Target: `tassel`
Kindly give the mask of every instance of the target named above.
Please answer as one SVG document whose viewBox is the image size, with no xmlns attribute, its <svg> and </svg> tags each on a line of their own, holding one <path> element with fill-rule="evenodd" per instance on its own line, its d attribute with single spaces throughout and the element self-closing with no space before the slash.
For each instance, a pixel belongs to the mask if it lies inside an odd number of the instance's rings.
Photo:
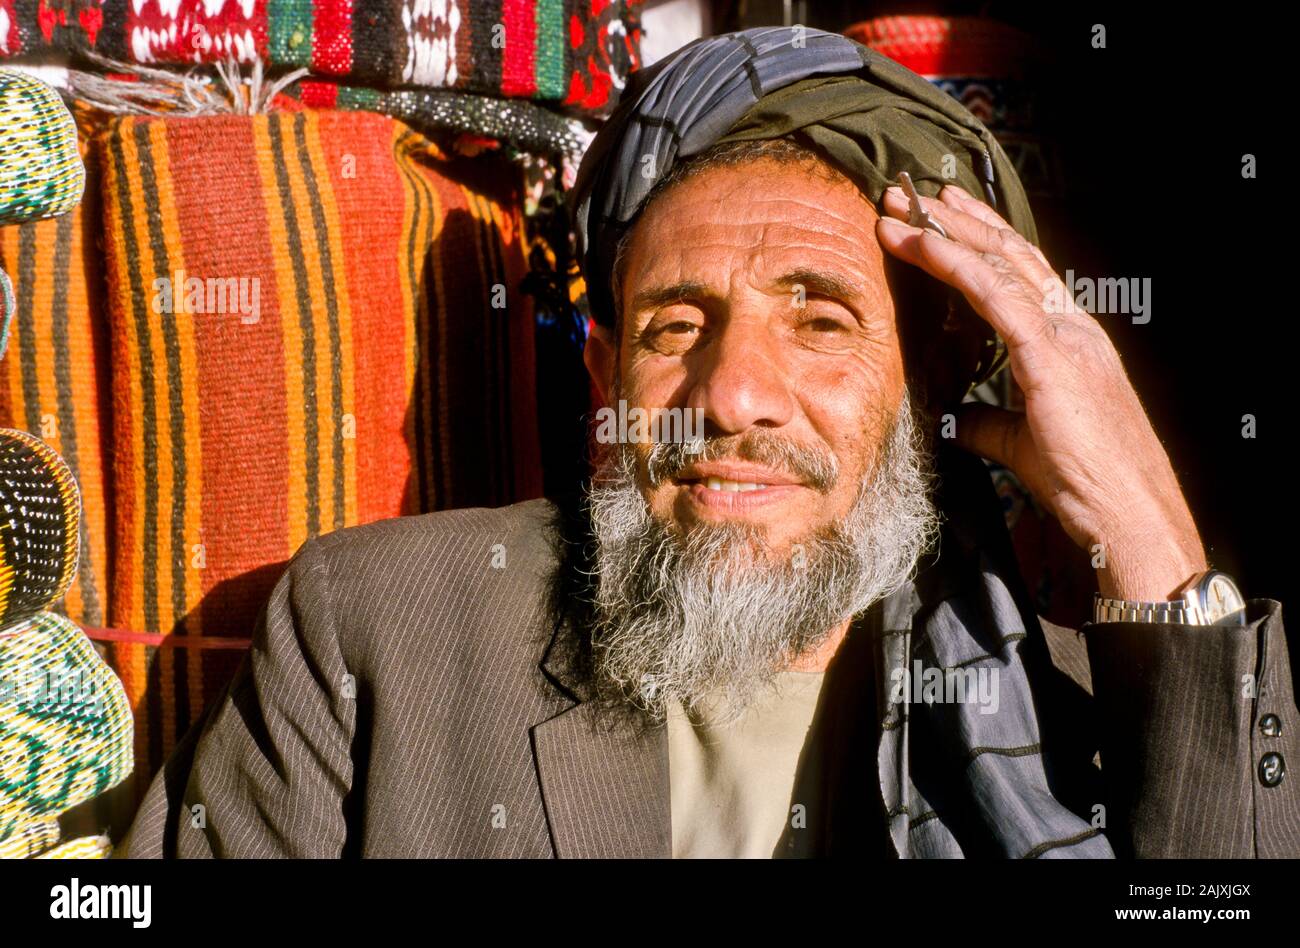
<svg viewBox="0 0 1300 948">
<path fill-rule="evenodd" d="M 223 114 L 251 115 L 268 112 L 275 97 L 308 73 L 307 69 L 297 69 L 272 81 L 265 80 L 262 61 L 255 60 L 247 78 L 243 75 L 241 67 L 233 58 L 204 67 L 196 67 L 182 73 L 116 61 L 89 51 L 87 56 L 105 72 L 92 72 L 69 69 L 68 86 L 73 96 L 104 112 L 118 114 L 188 116 Z M 105 71 L 131 77 L 129 81 L 107 77 Z"/>
</svg>

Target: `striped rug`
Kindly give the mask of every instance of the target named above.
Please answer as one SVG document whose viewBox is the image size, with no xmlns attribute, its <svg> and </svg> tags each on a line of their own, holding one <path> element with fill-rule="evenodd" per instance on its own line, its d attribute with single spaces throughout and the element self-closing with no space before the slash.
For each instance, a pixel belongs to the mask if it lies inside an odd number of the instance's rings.
<svg viewBox="0 0 1300 948">
<path fill-rule="evenodd" d="M 136 710 L 137 774 L 146 781 L 188 726 L 228 680 L 252 633 L 255 617 L 288 558 L 307 539 L 351 524 L 448 507 L 501 504 L 540 494 L 531 306 L 519 287 L 525 268 L 519 194 L 509 167 L 451 161 L 407 126 L 382 116 L 358 113 L 300 112 L 252 116 L 114 119 L 94 143 L 102 167 L 103 235 L 112 353 L 114 536 L 107 638 L 114 665 Z M 215 281 L 228 281 L 227 312 L 221 309 Z M 257 286 L 257 310 L 229 306 L 234 297 L 250 303 Z M 169 303 L 159 288 L 175 288 Z"/>
<path fill-rule="evenodd" d="M 12 277 L 17 304 L 7 352 L 0 362 L 0 426 L 23 430 L 45 441 L 65 459 L 80 486 L 83 508 L 78 571 L 61 609 L 72 619 L 97 627 L 106 619 L 110 493 L 107 481 L 104 439 L 109 436 L 107 371 L 108 329 L 103 307 L 101 254 L 97 248 L 99 218 L 97 165 L 82 143 L 87 170 L 85 197 L 75 209 L 57 218 L 0 228 L 0 267 Z"/>
</svg>

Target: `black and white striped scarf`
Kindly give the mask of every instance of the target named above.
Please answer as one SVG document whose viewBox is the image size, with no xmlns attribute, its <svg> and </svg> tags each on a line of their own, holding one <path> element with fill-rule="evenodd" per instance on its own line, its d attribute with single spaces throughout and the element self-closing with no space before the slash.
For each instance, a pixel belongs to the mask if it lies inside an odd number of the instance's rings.
<svg viewBox="0 0 1300 948">
<path fill-rule="evenodd" d="M 921 568 L 915 581 L 882 603 L 880 693 L 883 700 L 878 765 L 890 836 L 900 856 L 915 858 L 978 856 L 1065 858 L 1113 858 L 1111 847 L 1094 820 L 1089 790 L 1099 787 L 1097 777 L 1083 784 L 1052 755 L 1053 744 L 1044 741 L 1044 723 L 1055 710 L 1049 651 L 1020 575 L 997 497 L 982 461 L 953 449 L 939 451 L 939 489 L 935 500 L 944 522 L 939 547 Z M 978 701 L 897 701 L 896 681 L 909 685 L 907 699 L 916 695 L 915 679 L 942 680 L 949 670 L 997 677 L 997 711 L 985 714 Z M 1060 801 L 1068 793 L 1078 813 Z"/>
</svg>

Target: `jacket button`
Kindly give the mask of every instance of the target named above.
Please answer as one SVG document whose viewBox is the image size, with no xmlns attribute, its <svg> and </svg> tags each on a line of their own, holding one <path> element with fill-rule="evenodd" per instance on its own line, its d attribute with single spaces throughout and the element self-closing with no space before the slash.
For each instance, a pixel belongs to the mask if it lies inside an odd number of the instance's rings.
<svg viewBox="0 0 1300 948">
<path fill-rule="evenodd" d="M 1269 714 L 1262 716 L 1259 722 L 1259 727 L 1263 736 L 1272 738 L 1280 736 L 1282 732 L 1282 724 L 1280 718 L 1275 714 Z"/>
<path fill-rule="evenodd" d="M 1285 761 L 1281 753 L 1271 752 L 1262 757 L 1259 762 L 1258 771 L 1259 778 L 1262 784 L 1267 787 L 1276 787 L 1282 780 L 1286 771 Z"/>
</svg>

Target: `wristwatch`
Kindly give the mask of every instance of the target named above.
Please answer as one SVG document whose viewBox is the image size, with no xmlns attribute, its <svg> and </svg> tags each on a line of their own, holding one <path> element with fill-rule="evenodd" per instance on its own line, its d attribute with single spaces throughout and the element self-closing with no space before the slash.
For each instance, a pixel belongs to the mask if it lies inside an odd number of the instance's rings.
<svg viewBox="0 0 1300 948">
<path fill-rule="evenodd" d="M 1245 600 L 1233 580 L 1226 574 L 1217 570 L 1210 570 L 1195 577 L 1179 591 L 1179 598 L 1168 601 L 1146 602 L 1107 598 L 1095 594 L 1093 623 L 1130 622 L 1161 624 L 1214 625 L 1245 625 Z"/>
</svg>

